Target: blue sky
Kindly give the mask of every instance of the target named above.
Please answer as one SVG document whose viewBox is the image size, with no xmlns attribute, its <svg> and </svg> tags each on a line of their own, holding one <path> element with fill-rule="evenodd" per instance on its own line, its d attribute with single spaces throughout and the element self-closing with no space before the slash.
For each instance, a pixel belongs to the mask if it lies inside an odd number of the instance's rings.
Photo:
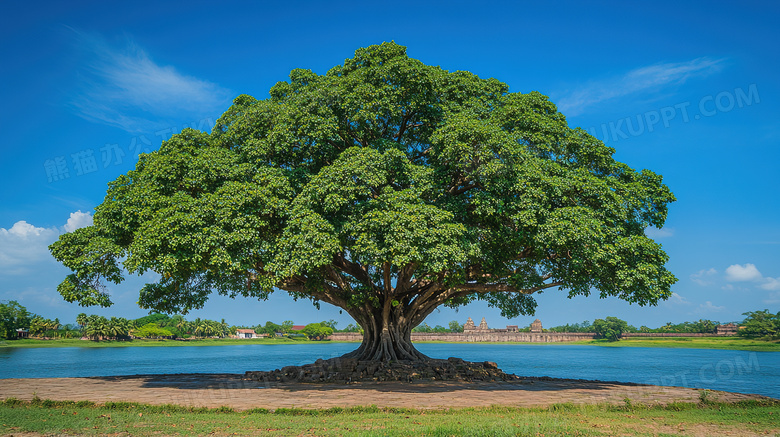
<svg viewBox="0 0 780 437">
<path fill-rule="evenodd" d="M 776 78 L 780 67 L 780 8 L 771 2 L 570 2 L 520 3 L 480 2 L 478 8 L 467 2 L 367 4 L 363 2 L 179 2 L 134 2 L 123 6 L 100 2 L 44 2 L 6 3 L 0 21 L 0 109 L 2 165 L 0 203 L 0 300 L 16 300 L 34 312 L 72 324 L 78 312 L 129 317 L 146 315 L 135 303 L 145 278 L 132 278 L 110 290 L 116 304 L 110 308 L 84 308 L 63 301 L 55 288 L 69 271 L 52 260 L 46 248 L 59 234 L 90 224 L 93 210 L 104 199 L 107 183 L 134 167 L 139 153 L 151 151 L 184 126 L 208 130 L 238 93 L 267 98 L 269 88 L 295 68 L 308 68 L 320 73 L 352 56 L 356 48 L 392 40 L 408 47 L 409 56 L 449 70 L 468 70 L 484 78 L 494 77 L 508 84 L 513 92 L 539 91 L 551 97 L 573 127 L 581 126 L 617 150 L 617 160 L 660 173 L 677 197 L 664 229 L 650 231 L 670 255 L 669 269 L 679 278 L 673 297 L 655 307 L 637 307 L 614 299 L 568 298 L 554 289 L 539 295 L 537 316 L 547 326 L 619 315 L 633 325 L 657 326 L 702 318 L 724 321 L 741 320 L 743 311 L 780 308 L 780 147 L 780 87 Z M 226 318 L 229 323 L 246 325 L 290 319 L 297 323 L 334 319 L 344 328 L 352 320 L 331 306 L 318 311 L 279 292 L 266 302 L 215 297 L 188 317 Z M 458 311 L 443 309 L 428 316 L 429 325 L 486 317 L 491 326 L 530 324 L 534 316 L 503 320 L 497 311 L 477 302 Z"/>
</svg>

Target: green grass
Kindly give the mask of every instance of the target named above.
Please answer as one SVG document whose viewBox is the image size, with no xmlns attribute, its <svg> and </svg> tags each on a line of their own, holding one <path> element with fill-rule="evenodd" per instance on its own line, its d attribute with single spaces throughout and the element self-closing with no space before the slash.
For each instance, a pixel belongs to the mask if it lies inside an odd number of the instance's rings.
<svg viewBox="0 0 780 437">
<path fill-rule="evenodd" d="M 697 348 L 759 351 L 780 352 L 780 341 L 771 341 L 755 340 L 738 337 L 673 337 L 659 338 L 647 337 L 643 338 L 637 337 L 631 337 L 615 342 L 610 342 L 603 340 L 592 340 L 581 343 L 615 347 L 653 347 L 676 348 Z"/>
<path fill-rule="evenodd" d="M 4 341 L 0 341 L 0 347 L 30 348 L 53 347 L 114 347 L 147 346 L 151 347 L 166 346 L 213 346 L 259 344 L 286 344 L 307 343 L 312 342 L 304 337 L 287 338 L 283 336 L 278 338 L 236 339 L 231 338 L 215 339 L 211 338 L 197 339 L 191 339 L 186 341 L 138 339 L 127 341 L 108 340 L 98 341 L 74 339 L 54 339 L 50 340 L 32 339 L 23 339 Z"/>
<path fill-rule="evenodd" d="M 652 407 L 627 403 L 619 406 L 558 404 L 547 408 L 526 408 L 500 407 L 429 410 L 365 407 L 314 410 L 292 409 L 234 411 L 225 407 L 214 409 L 184 407 L 168 405 L 157 406 L 129 403 L 112 403 L 97 405 L 87 402 L 72 402 L 35 399 L 30 402 L 8 399 L 0 404 L 0 432 L 7 434 L 27 432 L 48 434 L 57 433 L 88 435 L 119 434 L 144 435 L 232 435 L 302 435 L 337 436 L 378 435 L 423 435 L 436 436 L 467 435 L 472 436 L 545 435 L 603 436 L 614 435 L 673 435 L 693 432 L 703 435 L 720 435 L 737 432 L 743 436 L 746 432 L 776 435 L 780 430 L 780 402 L 745 402 L 736 404 L 680 403 Z"/>
</svg>

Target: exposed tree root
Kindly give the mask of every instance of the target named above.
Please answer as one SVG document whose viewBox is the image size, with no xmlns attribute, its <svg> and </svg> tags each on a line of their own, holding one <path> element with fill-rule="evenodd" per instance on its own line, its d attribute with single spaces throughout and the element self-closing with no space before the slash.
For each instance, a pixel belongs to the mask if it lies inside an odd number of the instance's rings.
<svg viewBox="0 0 780 437">
<path fill-rule="evenodd" d="M 472 363 L 459 358 L 403 360 L 393 361 L 360 360 L 346 356 L 325 360 L 318 360 L 314 363 L 301 366 L 289 366 L 272 371 L 246 371 L 245 378 L 265 382 L 351 383 L 358 382 L 393 381 L 514 381 L 522 379 L 512 374 L 507 374 L 500 370 L 495 363 L 487 362 Z"/>
</svg>

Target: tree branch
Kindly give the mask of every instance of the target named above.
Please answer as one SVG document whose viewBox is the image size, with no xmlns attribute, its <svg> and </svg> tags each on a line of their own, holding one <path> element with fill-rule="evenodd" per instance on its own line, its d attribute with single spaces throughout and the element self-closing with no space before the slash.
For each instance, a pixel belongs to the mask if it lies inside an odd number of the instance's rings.
<svg viewBox="0 0 780 437">
<path fill-rule="evenodd" d="M 454 195 L 459 195 L 464 193 L 472 189 L 481 187 L 481 185 L 477 183 L 470 183 L 472 184 L 460 186 L 459 188 L 455 186 L 452 186 L 448 191 L 449 194 Z"/>
<path fill-rule="evenodd" d="M 558 286 L 563 285 L 563 281 L 558 281 L 526 289 L 518 289 L 506 284 L 481 284 L 477 283 L 471 284 L 465 284 L 453 287 L 451 288 L 459 292 L 476 293 L 480 294 L 495 292 L 515 292 L 525 294 L 532 294 L 542 290 Z M 549 276 L 543 278 L 549 279 Z"/>
<path fill-rule="evenodd" d="M 411 286 L 411 277 L 418 267 L 418 263 L 412 262 L 403 267 L 398 274 L 395 292 L 396 295 L 404 295 Z"/>
<path fill-rule="evenodd" d="M 400 124 L 399 129 L 395 136 L 396 142 L 400 142 L 400 139 L 406 129 L 406 125 L 409 119 L 410 115 L 406 113 L 404 113 Z"/>
<path fill-rule="evenodd" d="M 427 155 L 432 149 L 432 146 L 428 147 L 426 149 L 419 152 L 414 156 L 411 159 L 411 161 L 415 161 L 422 157 Z"/>
<path fill-rule="evenodd" d="M 326 266 L 324 269 L 327 277 L 331 278 L 336 284 L 336 285 L 342 292 L 349 295 L 352 291 L 350 284 L 346 281 L 345 281 L 340 272 L 338 272 L 330 266 Z"/>
<path fill-rule="evenodd" d="M 376 287 L 366 269 L 359 264 L 346 259 L 343 252 L 334 254 L 333 265 L 365 285 L 375 289 Z"/>
<path fill-rule="evenodd" d="M 415 326 L 422 322 L 427 316 L 447 300 L 454 296 L 457 292 L 452 289 L 445 289 L 441 288 L 429 295 L 426 300 L 419 302 L 419 304 L 412 307 L 407 315 L 413 326 Z"/>
<path fill-rule="evenodd" d="M 278 288 L 285 291 L 303 293 L 313 297 L 317 300 L 332 304 L 333 305 L 345 309 L 347 308 L 347 301 L 340 296 L 340 289 L 327 283 L 323 283 L 323 289 L 311 289 L 306 286 L 306 281 L 300 281 L 301 275 L 297 275 L 292 278 L 281 282 L 277 284 Z"/>
<path fill-rule="evenodd" d="M 390 295 L 392 290 L 391 277 L 391 262 L 384 262 L 382 267 L 383 273 L 383 287 L 385 299 L 389 300 Z"/>
</svg>

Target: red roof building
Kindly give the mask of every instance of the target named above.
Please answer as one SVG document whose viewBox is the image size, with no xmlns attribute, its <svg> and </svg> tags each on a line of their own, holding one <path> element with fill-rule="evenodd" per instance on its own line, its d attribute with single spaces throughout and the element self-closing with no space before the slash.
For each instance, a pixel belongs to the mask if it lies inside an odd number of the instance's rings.
<svg viewBox="0 0 780 437">
<path fill-rule="evenodd" d="M 236 337 L 239 338 L 258 338 L 258 336 L 253 329 L 237 329 L 236 332 Z"/>
</svg>

